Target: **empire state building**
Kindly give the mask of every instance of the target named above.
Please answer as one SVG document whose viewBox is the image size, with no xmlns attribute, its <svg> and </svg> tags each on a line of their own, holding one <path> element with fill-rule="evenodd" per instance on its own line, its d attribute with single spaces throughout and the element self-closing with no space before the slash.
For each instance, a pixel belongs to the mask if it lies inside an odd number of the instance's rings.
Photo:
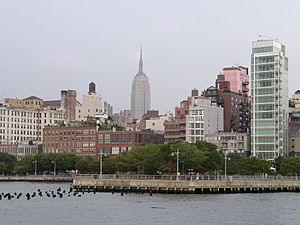
<svg viewBox="0 0 300 225">
<path fill-rule="evenodd" d="M 131 99 L 131 110 L 132 118 L 140 120 L 145 113 L 149 110 L 150 110 L 150 103 L 151 99 L 150 94 L 150 84 L 148 78 L 144 72 L 143 73 L 143 69 L 142 48 L 141 47 L 140 54 L 139 68 L 138 72 L 135 76 L 132 84 Z"/>
</svg>

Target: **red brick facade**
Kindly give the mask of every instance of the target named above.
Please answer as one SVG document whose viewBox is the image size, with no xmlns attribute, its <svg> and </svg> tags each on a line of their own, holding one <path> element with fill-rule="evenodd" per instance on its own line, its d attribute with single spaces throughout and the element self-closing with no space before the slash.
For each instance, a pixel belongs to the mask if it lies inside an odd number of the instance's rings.
<svg viewBox="0 0 300 225">
<path fill-rule="evenodd" d="M 80 156 L 87 157 L 98 158 L 101 151 L 105 155 L 116 155 L 129 150 L 142 144 L 148 143 L 161 144 L 164 142 L 163 135 L 154 133 L 151 131 L 114 131 L 108 130 L 100 131 L 96 131 L 96 127 L 92 126 L 93 127 L 48 127 L 43 130 L 44 134 L 43 151 L 46 153 L 72 153 Z"/>
</svg>

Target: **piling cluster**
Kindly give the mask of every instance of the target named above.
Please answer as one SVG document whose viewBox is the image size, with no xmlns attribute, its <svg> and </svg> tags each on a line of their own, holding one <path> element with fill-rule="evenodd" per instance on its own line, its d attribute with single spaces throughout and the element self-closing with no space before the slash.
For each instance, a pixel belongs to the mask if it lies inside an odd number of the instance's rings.
<svg viewBox="0 0 300 225">
<path fill-rule="evenodd" d="M 68 190 L 64 190 L 60 187 L 55 190 L 46 190 L 44 191 L 40 189 L 37 189 L 37 191 L 23 193 L 23 192 L 6 193 L 2 192 L 0 195 L 0 201 L 3 200 L 9 200 L 16 199 L 16 200 L 20 199 L 31 200 L 37 198 L 53 198 L 53 199 L 57 198 L 74 197 L 83 197 L 81 196 L 85 194 L 85 191 L 75 191 L 71 188 L 67 191 Z M 95 194 L 97 193 L 95 192 L 91 192 Z"/>
</svg>

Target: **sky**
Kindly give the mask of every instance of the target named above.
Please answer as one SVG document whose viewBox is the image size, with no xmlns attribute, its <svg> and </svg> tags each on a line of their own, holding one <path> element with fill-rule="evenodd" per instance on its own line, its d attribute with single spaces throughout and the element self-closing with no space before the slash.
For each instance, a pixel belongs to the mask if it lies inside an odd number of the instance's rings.
<svg viewBox="0 0 300 225">
<path fill-rule="evenodd" d="M 300 88 L 300 0 L 211 0 L 207 1 L 195 0 L 118 0 L 0 0 L 0 100 L 6 97 L 23 98 L 33 95 L 47 100 L 60 98 L 60 91 L 64 89 L 77 89 L 77 100 L 82 101 L 82 95 L 88 93 L 88 84 L 92 81 L 96 83 L 97 93 L 114 106 L 114 112 L 130 108 L 131 83 L 138 70 L 140 43 L 143 47 L 144 71 L 150 80 L 151 88 L 151 108 L 160 110 L 162 114 L 169 111 L 173 112 L 175 107 L 190 94 L 191 89 L 197 88 L 201 91 L 214 84 L 217 75 L 224 67 L 238 65 L 250 67 L 251 43 L 263 35 L 273 38 L 286 45 L 286 53 L 289 59 L 289 91 L 290 95 Z"/>
</svg>

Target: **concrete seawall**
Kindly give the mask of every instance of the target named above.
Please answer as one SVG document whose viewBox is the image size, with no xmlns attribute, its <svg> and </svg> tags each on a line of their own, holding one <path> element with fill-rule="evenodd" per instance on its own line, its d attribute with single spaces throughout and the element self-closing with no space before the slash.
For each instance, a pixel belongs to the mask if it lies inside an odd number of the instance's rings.
<svg viewBox="0 0 300 225">
<path fill-rule="evenodd" d="M 73 189 L 78 190 L 102 192 L 139 192 L 162 193 L 245 193 L 278 192 L 300 192 L 300 180 L 294 177 L 267 177 L 269 178 L 259 177 L 255 178 L 251 177 L 234 177 L 220 178 L 211 177 L 208 179 L 194 180 L 178 178 L 170 177 L 170 179 L 159 178 L 158 176 L 148 177 L 135 178 L 125 177 L 115 178 L 117 177 L 98 177 L 96 175 L 93 177 L 76 176 L 73 182 Z"/>
<path fill-rule="evenodd" d="M 35 175 L 31 175 L 29 176 L 0 176 L 0 182 L 70 182 L 70 183 L 72 182 L 74 177 L 70 176 L 57 176 L 45 175 L 41 175 L 33 176 Z"/>
</svg>

